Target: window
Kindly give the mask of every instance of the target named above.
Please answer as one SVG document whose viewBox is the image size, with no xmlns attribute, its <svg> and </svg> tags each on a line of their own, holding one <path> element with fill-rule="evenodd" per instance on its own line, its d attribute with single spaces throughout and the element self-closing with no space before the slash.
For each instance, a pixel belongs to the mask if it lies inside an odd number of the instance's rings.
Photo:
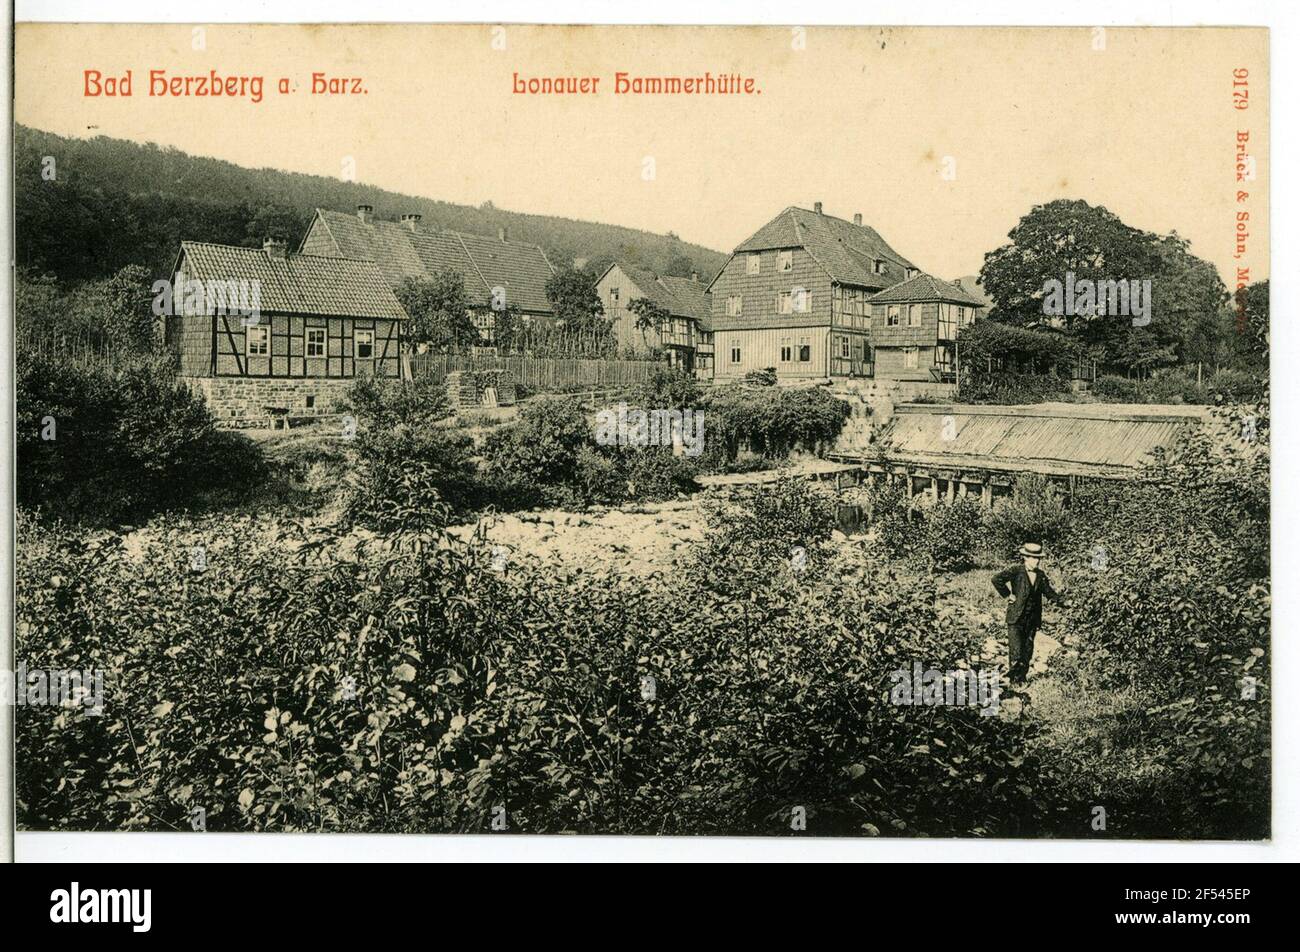
<svg viewBox="0 0 1300 952">
<path fill-rule="evenodd" d="M 810 309 L 810 304 L 811 296 L 808 290 L 801 288 L 796 288 L 792 293 L 792 310 L 796 313 L 807 313 Z"/>
<path fill-rule="evenodd" d="M 790 314 L 792 306 L 792 296 L 790 292 L 778 292 L 776 296 L 776 313 L 781 314 Z"/>
<path fill-rule="evenodd" d="M 247 356 L 269 356 L 270 327 L 251 325 L 246 328 Z"/>
<path fill-rule="evenodd" d="M 746 263 L 747 274 L 754 275 L 760 273 L 760 264 L 761 258 L 759 254 L 755 253 L 747 254 Z"/>
<path fill-rule="evenodd" d="M 904 365 L 905 369 L 917 369 L 918 365 L 918 347 L 903 347 Z"/>
<path fill-rule="evenodd" d="M 618 306 L 620 299 L 620 287 L 611 287 L 610 292 L 610 300 L 612 305 L 616 307 Z"/>
<path fill-rule="evenodd" d="M 908 307 L 908 326 L 913 327 L 920 325 L 921 307 L 919 304 L 910 304 Z"/>
<path fill-rule="evenodd" d="M 798 354 L 798 360 L 801 362 L 809 362 L 811 358 L 810 338 L 804 337 L 800 339 Z"/>
<path fill-rule="evenodd" d="M 850 340 L 847 336 L 840 339 L 841 346 L 840 355 L 843 358 L 850 358 Z"/>
<path fill-rule="evenodd" d="M 790 362 L 792 358 L 792 350 L 790 338 L 783 338 L 780 342 L 780 360 L 783 362 Z"/>
<path fill-rule="evenodd" d="M 920 272 L 914 268 L 906 268 L 905 271 L 905 279 L 910 279 L 916 276 Z"/>
<path fill-rule="evenodd" d="M 900 306 L 891 304 L 887 309 L 887 326 L 898 326 L 900 322 Z"/>
<path fill-rule="evenodd" d="M 726 312 L 727 316 L 740 316 L 742 313 L 742 295 L 732 295 L 727 297 L 726 308 Z"/>
<path fill-rule="evenodd" d="M 873 269 L 875 274 L 886 274 L 886 262 L 882 259 L 875 259 L 873 263 Z"/>
<path fill-rule="evenodd" d="M 355 353 L 355 357 L 359 360 L 368 360 L 373 359 L 373 354 L 374 334 L 373 330 L 364 330 L 358 329 L 354 331 Z"/>
<path fill-rule="evenodd" d="M 730 362 L 733 364 L 740 364 L 741 360 L 741 350 L 738 338 L 731 341 L 730 354 Z"/>
<path fill-rule="evenodd" d="M 789 272 L 793 270 L 792 251 L 779 251 L 777 257 L 777 270 L 783 272 Z"/>
<path fill-rule="evenodd" d="M 326 330 L 323 328 L 306 328 L 306 357 L 324 357 L 326 353 Z"/>
</svg>

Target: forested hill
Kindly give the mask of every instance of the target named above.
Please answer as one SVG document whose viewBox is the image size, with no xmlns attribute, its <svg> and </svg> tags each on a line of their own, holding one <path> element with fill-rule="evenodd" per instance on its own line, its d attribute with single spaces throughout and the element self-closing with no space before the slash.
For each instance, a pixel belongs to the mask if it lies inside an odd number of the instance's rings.
<svg viewBox="0 0 1300 952">
<path fill-rule="evenodd" d="M 139 264 L 158 274 L 166 273 L 182 239 L 257 246 L 271 229 L 287 233 L 292 248 L 302 236 L 316 207 L 351 211 L 359 202 L 374 205 L 376 217 L 396 219 L 405 212 L 417 212 L 436 227 L 495 236 L 500 226 L 508 227 L 511 238 L 539 243 L 557 267 L 580 257 L 595 267 L 618 256 L 665 274 L 712 276 L 725 263 L 726 255 L 676 238 L 614 225 L 506 211 L 487 204 L 475 207 L 404 195 L 360 183 L 270 169 L 248 169 L 225 161 L 191 156 L 177 149 L 108 138 L 69 138 L 18 125 L 15 134 L 16 254 L 18 266 L 51 273 L 66 283 L 103 277 L 128 264 Z"/>
</svg>

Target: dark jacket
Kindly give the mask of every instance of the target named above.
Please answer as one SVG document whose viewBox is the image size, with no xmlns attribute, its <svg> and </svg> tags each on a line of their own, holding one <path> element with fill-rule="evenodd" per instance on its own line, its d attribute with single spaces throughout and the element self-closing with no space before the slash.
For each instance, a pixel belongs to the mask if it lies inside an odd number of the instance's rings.
<svg viewBox="0 0 1300 952">
<path fill-rule="evenodd" d="M 1044 571 L 1040 568 L 1036 570 L 1036 582 L 1031 586 L 1026 568 L 1021 564 L 1001 571 L 992 578 L 993 587 L 1003 599 L 1013 592 L 1016 597 L 1014 602 L 1007 605 L 1006 624 L 1020 624 L 1035 629 L 1041 626 L 1043 595 L 1055 599 L 1057 595 Z"/>
</svg>

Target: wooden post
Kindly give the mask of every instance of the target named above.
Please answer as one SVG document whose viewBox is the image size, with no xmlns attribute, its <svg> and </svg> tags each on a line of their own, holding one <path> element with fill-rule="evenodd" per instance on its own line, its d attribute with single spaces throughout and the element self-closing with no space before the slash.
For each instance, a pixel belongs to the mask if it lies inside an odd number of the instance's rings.
<svg viewBox="0 0 1300 952">
<path fill-rule="evenodd" d="M 993 500 L 992 487 L 991 479 L 986 475 L 981 486 L 981 503 L 986 508 L 991 508 Z"/>
</svg>

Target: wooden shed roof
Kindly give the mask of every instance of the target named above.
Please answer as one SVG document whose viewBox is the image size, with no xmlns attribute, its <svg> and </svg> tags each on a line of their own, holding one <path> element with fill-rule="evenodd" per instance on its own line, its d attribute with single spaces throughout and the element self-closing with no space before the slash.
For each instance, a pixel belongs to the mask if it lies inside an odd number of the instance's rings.
<svg viewBox="0 0 1300 952">
<path fill-rule="evenodd" d="M 1044 404 L 1029 406 L 989 406 L 906 404 L 895 407 L 895 415 L 884 436 L 884 452 L 888 461 L 948 468 L 965 468 L 1060 475 L 1126 476 L 1150 462 L 1155 449 L 1172 447 L 1185 427 L 1199 425 L 1210 419 L 1204 407 L 1171 406 Z"/>
</svg>

